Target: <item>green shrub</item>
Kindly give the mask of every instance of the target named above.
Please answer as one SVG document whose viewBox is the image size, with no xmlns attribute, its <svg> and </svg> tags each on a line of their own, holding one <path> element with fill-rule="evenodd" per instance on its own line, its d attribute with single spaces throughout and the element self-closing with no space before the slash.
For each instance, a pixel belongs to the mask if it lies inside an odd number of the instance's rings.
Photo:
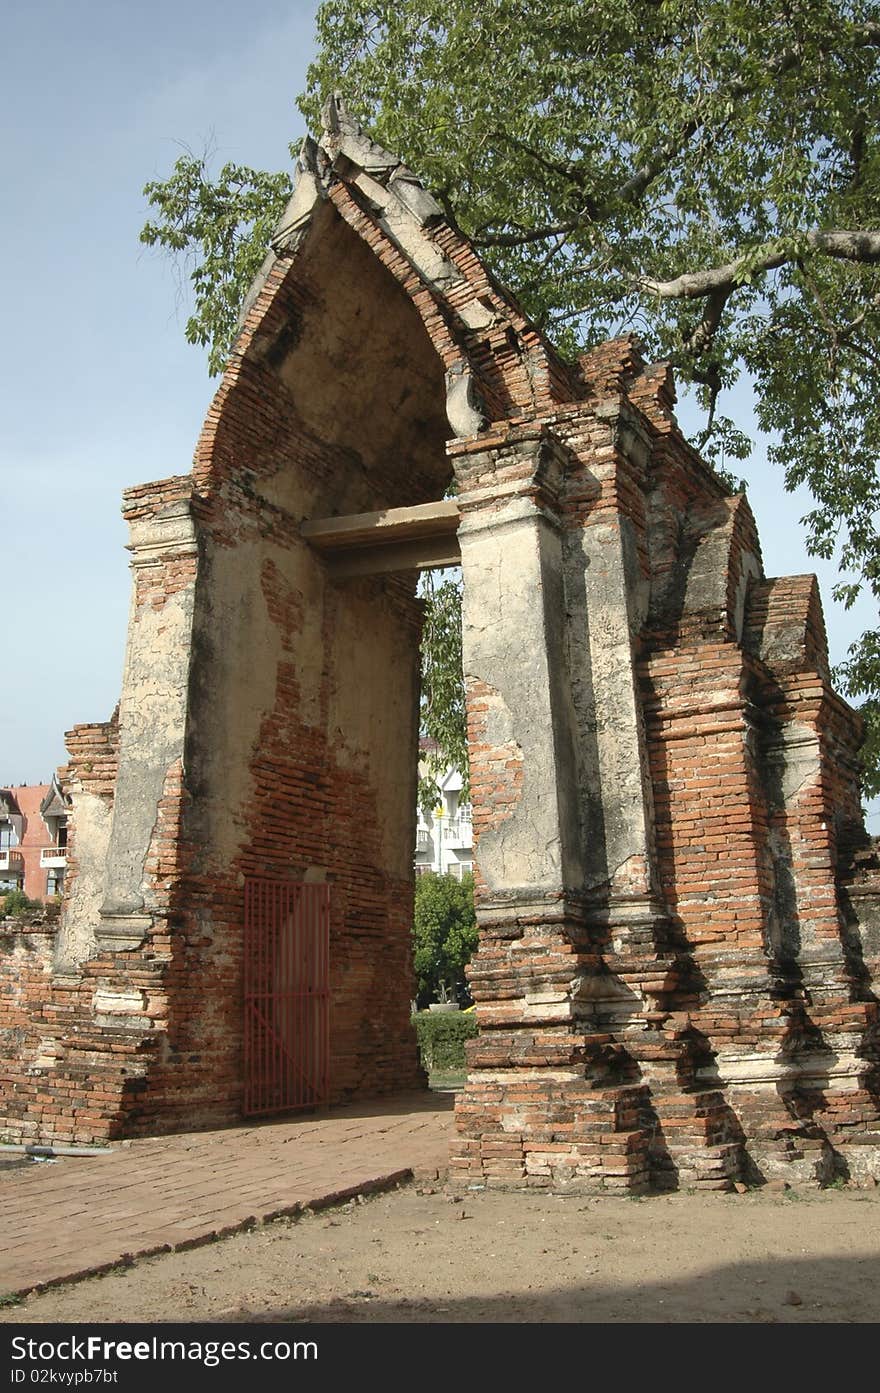
<svg viewBox="0 0 880 1393">
<path fill-rule="evenodd" d="M 416 879 L 413 930 L 414 964 L 418 982 L 418 1003 L 422 1006 L 436 1000 L 469 1000 L 466 994 L 465 968 L 477 946 L 477 930 L 474 903 L 473 874 L 465 874 L 460 881 L 450 875 L 430 872 Z"/>
<path fill-rule="evenodd" d="M 41 902 L 30 898 L 20 889 L 12 889 L 0 893 L 0 910 L 4 915 L 19 917 L 42 908 Z"/>
<path fill-rule="evenodd" d="M 464 1041 L 477 1035 L 478 1031 L 475 1012 L 421 1012 L 412 1017 L 417 1035 L 423 1066 L 429 1073 L 436 1070 L 451 1071 L 464 1070 L 466 1066 Z"/>
</svg>

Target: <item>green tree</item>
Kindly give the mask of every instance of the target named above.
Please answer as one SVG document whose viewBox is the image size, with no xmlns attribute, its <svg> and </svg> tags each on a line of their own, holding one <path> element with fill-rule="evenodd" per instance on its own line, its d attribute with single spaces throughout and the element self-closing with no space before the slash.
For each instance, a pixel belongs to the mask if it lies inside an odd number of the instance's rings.
<svg viewBox="0 0 880 1393">
<path fill-rule="evenodd" d="M 744 459 L 751 444 L 722 410 L 725 391 L 744 373 L 755 384 L 759 425 L 770 437 L 769 455 L 791 488 L 808 483 L 816 502 L 806 521 L 808 545 L 816 556 L 839 554 L 845 575 L 836 592 L 849 605 L 864 586 L 880 599 L 878 448 L 880 444 L 880 82 L 880 5 L 860 0 L 485 0 L 478 6 L 459 0 L 328 0 L 318 11 L 319 54 L 299 106 L 312 129 L 319 126 L 321 100 L 336 87 L 383 144 L 404 154 L 494 270 L 563 352 L 573 353 L 611 334 L 635 328 L 651 356 L 669 359 L 705 409 L 696 444 L 715 462 Z M 145 228 L 145 239 L 192 255 L 196 306 L 187 334 L 211 347 L 214 368 L 223 359 L 237 305 L 266 244 L 258 239 L 283 201 L 285 178 L 226 168 L 213 183 L 203 167 L 180 162 L 168 181 L 147 186 L 157 218 Z M 850 695 L 865 699 L 873 756 L 865 791 L 880 790 L 878 630 L 855 644 L 839 675 Z"/>
<path fill-rule="evenodd" d="M 30 898 L 19 888 L 13 888 L 5 891 L 0 891 L 0 904 L 5 915 L 15 917 L 23 917 L 43 908 L 40 901 Z"/>
<path fill-rule="evenodd" d="M 208 152 L 198 156 L 189 151 L 178 158 L 168 180 L 149 182 L 143 190 L 154 213 L 141 230 L 140 241 L 179 258 L 188 276 L 193 298 L 193 311 L 184 324 L 188 342 L 208 349 L 208 369 L 213 375 L 222 372 L 236 328 L 240 307 L 265 255 L 270 238 L 292 189 L 292 170 L 271 174 L 227 162 L 215 178 L 210 175 Z"/>
<path fill-rule="evenodd" d="M 416 879 L 413 931 L 414 962 L 418 983 L 419 1000 L 421 1004 L 440 999 L 443 988 L 453 1000 L 465 986 L 464 970 L 477 946 L 473 875 L 465 874 L 460 881 L 450 875 L 429 872 Z"/>
<path fill-rule="evenodd" d="M 421 593 L 425 606 L 421 652 L 421 696 L 420 721 L 422 733 L 437 747 L 428 750 L 422 761 L 424 771 L 419 783 L 419 802 L 426 814 L 437 803 L 439 795 L 437 777 L 451 767 L 461 774 L 463 781 L 460 798 L 463 803 L 469 799 L 469 788 L 465 695 L 462 674 L 462 583 L 460 573 L 437 580 L 430 570 L 422 575 Z"/>
</svg>

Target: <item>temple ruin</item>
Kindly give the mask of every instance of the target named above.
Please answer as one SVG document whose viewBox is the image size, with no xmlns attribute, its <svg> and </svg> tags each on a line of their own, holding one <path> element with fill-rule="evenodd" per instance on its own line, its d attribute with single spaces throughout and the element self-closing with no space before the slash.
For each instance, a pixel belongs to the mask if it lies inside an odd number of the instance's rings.
<svg viewBox="0 0 880 1393">
<path fill-rule="evenodd" d="M 727 488 L 680 434 L 668 367 L 645 364 L 633 339 L 605 343 L 573 365 L 563 363 L 405 164 L 368 138 L 334 101 L 321 140 L 304 142 L 295 190 L 243 311 L 240 332 L 187 473 L 126 491 L 134 593 L 120 706 L 112 721 L 69 733 L 70 863 L 60 924 L 2 933 L 3 1131 L 9 1139 L 75 1142 L 206 1126 L 409 1088 L 423 1081 L 410 1019 L 412 872 L 418 732 L 419 569 L 461 562 L 465 589 L 464 638 L 480 943 L 470 974 L 481 1033 L 470 1045 L 468 1083 L 457 1099 L 451 1175 L 458 1183 L 638 1191 L 686 1184 L 718 1188 L 784 1175 L 804 1182 L 880 1178 L 880 1120 L 876 981 L 880 962 L 880 864 L 864 830 L 857 783 L 860 719 L 831 688 L 821 606 L 814 577 L 767 579 L 748 501 Z"/>
</svg>

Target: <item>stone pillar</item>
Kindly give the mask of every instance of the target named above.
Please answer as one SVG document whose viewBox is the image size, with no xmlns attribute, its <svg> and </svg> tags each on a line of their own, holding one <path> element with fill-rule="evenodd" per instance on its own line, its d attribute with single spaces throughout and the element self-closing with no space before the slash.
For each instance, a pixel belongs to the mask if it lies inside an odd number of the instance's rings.
<svg viewBox="0 0 880 1393">
<path fill-rule="evenodd" d="M 579 519 L 565 515 L 565 472 L 578 466 L 567 447 L 545 429 L 519 428 L 490 448 L 463 447 L 456 461 L 464 590 L 463 653 L 467 689 L 480 944 L 469 971 L 481 1032 L 469 1048 L 470 1082 L 458 1101 L 454 1173 L 492 1183 L 570 1183 L 628 1188 L 646 1183 L 646 1140 L 637 1118 L 639 1089 L 609 1078 L 601 1054 L 608 1037 L 593 1019 L 601 1009 L 613 974 L 601 967 L 599 942 L 622 935 L 630 951 L 630 929 L 653 918 L 649 847 L 650 819 L 645 799 L 638 706 L 632 670 L 626 544 L 611 520 L 591 549 Z M 589 605 L 596 596 L 598 641 L 611 666 L 598 696 L 594 696 Z M 614 1011 L 636 1012 L 642 1001 L 630 987 L 619 982 L 610 990 Z M 620 877 L 596 876 L 595 866 L 606 865 L 609 832 L 612 853 L 623 866 Z M 621 816 L 608 828 L 603 805 Z M 615 787 L 597 787 L 603 777 Z"/>
<path fill-rule="evenodd" d="M 641 705 L 634 669 L 633 640 L 645 623 L 650 581 L 639 559 L 636 527 L 627 509 L 633 496 L 640 498 L 649 444 L 618 402 L 597 414 L 597 429 L 608 431 L 606 443 L 593 442 L 595 479 L 605 492 L 613 490 L 616 506 L 598 506 L 566 532 L 566 585 L 570 626 L 569 649 L 585 776 L 580 793 L 586 804 L 585 886 L 634 904 L 637 898 L 652 899 L 656 886 L 653 840 L 653 813 Z"/>
<path fill-rule="evenodd" d="M 464 578 L 463 661 L 469 701 L 475 831 L 479 842 L 480 906 L 484 922 L 559 900 L 567 888 L 579 887 L 583 879 L 578 750 L 570 678 L 565 657 L 565 602 L 561 534 L 556 495 L 564 468 L 560 445 L 545 433 L 537 432 L 512 446 L 467 457 L 459 465 L 461 523 L 459 531 Z"/>
<path fill-rule="evenodd" d="M 97 942 L 104 949 L 131 948 L 142 942 L 151 925 L 151 899 L 144 868 L 167 778 L 183 759 L 197 548 L 190 503 L 191 480 L 183 477 L 126 491 L 124 513 L 130 524 L 133 582 L 133 594 L 119 714 L 119 762 Z"/>
</svg>

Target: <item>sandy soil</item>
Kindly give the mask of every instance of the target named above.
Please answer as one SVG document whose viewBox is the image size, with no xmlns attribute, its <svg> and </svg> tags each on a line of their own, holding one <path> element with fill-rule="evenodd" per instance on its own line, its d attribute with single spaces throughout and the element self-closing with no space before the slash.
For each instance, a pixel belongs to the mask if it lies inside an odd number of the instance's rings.
<svg viewBox="0 0 880 1393">
<path fill-rule="evenodd" d="M 0 1312 L 1 1322 L 269 1321 L 274 1322 L 874 1322 L 880 1318 L 880 1190 L 753 1192 L 742 1195 L 688 1193 L 639 1199 L 486 1192 L 454 1196 L 410 1187 L 290 1221 L 281 1221 L 191 1251 L 143 1260 L 132 1267 L 39 1294 Z"/>
</svg>

